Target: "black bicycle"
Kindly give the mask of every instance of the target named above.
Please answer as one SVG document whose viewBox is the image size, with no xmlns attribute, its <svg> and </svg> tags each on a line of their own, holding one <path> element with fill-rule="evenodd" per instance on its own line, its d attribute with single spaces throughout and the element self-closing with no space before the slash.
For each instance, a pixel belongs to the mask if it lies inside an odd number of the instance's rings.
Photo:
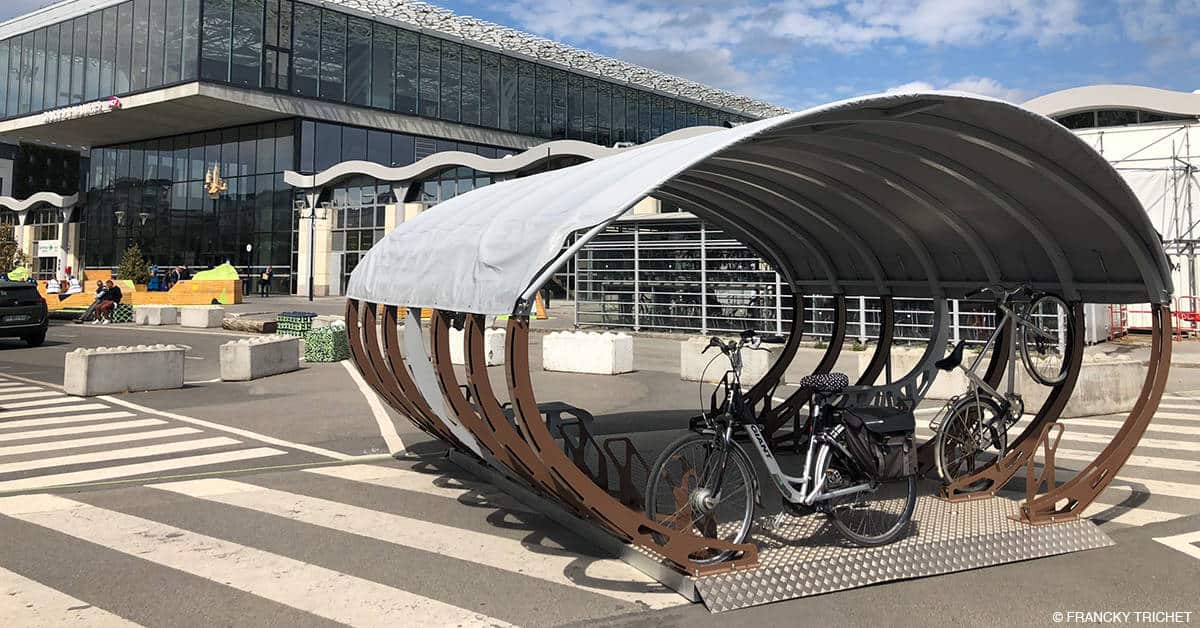
<svg viewBox="0 0 1200 628">
<path fill-rule="evenodd" d="M 796 477 L 783 473 L 759 425 L 754 407 L 745 400 L 740 383 L 743 349 L 758 349 L 761 341 L 753 331 L 745 331 L 739 340 L 726 342 L 714 336 L 704 351 L 717 347 L 731 363 L 721 383 L 726 395 L 718 410 L 704 413 L 699 428 L 668 445 L 652 466 L 646 492 L 646 515 L 665 526 L 732 543 L 742 543 L 750 533 L 760 484 L 753 463 L 735 437 L 746 434 L 788 507 L 801 512 L 825 512 L 842 535 L 857 545 L 872 546 L 893 542 L 906 531 L 916 503 L 916 454 L 913 439 L 915 421 L 911 412 L 887 408 L 844 408 L 839 404 L 849 383 L 847 376 L 839 373 L 807 376 L 799 384 L 813 392 L 806 429 L 807 447 L 803 475 Z M 732 558 L 729 551 L 692 558 L 705 565 Z"/>
</svg>

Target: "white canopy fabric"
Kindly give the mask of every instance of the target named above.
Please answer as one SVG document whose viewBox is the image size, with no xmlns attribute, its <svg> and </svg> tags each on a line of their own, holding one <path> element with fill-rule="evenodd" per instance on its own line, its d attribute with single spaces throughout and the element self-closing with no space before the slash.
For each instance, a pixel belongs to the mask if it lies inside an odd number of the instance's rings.
<svg viewBox="0 0 1200 628">
<path fill-rule="evenodd" d="M 398 227 L 365 256 L 351 276 L 347 295 L 372 302 L 488 314 L 506 314 L 552 262 L 558 263 L 567 235 L 614 220 L 647 195 L 671 201 L 731 233 L 775 265 L 797 293 L 954 297 L 991 283 L 1027 283 L 1074 300 L 1103 303 L 1166 303 L 1171 293 L 1169 264 L 1145 211 L 1124 181 L 1100 155 L 1052 120 L 1004 102 L 945 91 L 860 97 L 686 139 L 649 145 L 573 167 L 491 185 L 446 201 Z"/>
</svg>

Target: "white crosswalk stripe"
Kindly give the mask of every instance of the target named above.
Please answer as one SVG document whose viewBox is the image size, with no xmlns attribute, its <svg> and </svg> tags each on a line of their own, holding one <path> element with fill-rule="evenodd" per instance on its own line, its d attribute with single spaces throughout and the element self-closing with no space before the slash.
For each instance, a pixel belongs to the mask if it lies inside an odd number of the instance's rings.
<svg viewBox="0 0 1200 628">
<path fill-rule="evenodd" d="M 48 627 L 74 625 L 102 628 L 125 628 L 139 625 L 11 571 L 0 568 L 0 617 L 4 617 L 12 625 Z"/>
<path fill-rule="evenodd" d="M 101 399 L 72 397 L 46 386 L 8 379 L 0 373 L 0 493 L 45 489 L 57 486 L 110 481 L 156 473 L 195 470 L 208 466 L 252 461 L 287 454 L 286 447 L 265 447 L 247 436 L 225 432 L 211 426 L 188 424 L 170 416 L 148 415 L 145 408 L 131 408 Z"/>
<path fill-rule="evenodd" d="M 1135 451 L 1109 487 L 1084 514 L 1099 523 L 1138 526 L 1161 522 L 1200 512 L 1200 403 L 1167 394 Z M 1056 481 L 1065 482 L 1096 457 L 1123 425 L 1126 414 L 1061 419 L 1060 423 L 1065 427 L 1056 454 Z M 1024 476 L 1023 470 L 1003 492 L 1016 500 L 1024 497 Z M 921 414 L 919 409 L 917 434 L 920 439 L 933 438 L 925 420 L 930 413 Z M 1009 431 L 1010 441 L 1029 423 L 1032 417 L 1027 416 Z M 1042 453 L 1039 449 L 1036 460 L 1040 465 Z"/>
<path fill-rule="evenodd" d="M 186 573 L 210 580 L 341 623 L 358 626 L 426 625 L 431 626 L 507 626 L 506 622 L 402 590 L 269 552 L 118 512 L 90 506 L 61 497 L 45 495 L 0 498 L 0 513 Z"/>
</svg>

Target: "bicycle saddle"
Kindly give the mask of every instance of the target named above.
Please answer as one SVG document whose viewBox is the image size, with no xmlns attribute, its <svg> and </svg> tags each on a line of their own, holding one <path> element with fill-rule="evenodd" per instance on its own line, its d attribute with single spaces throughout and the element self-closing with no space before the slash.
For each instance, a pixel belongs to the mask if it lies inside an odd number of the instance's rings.
<svg viewBox="0 0 1200 628">
<path fill-rule="evenodd" d="M 966 345 L 966 341 L 960 341 L 953 350 L 949 356 L 935 362 L 935 368 L 945 371 L 951 371 L 960 365 L 962 361 L 964 349 Z"/>
<path fill-rule="evenodd" d="M 847 375 L 842 373 L 830 373 L 826 374 L 814 374 L 803 377 L 798 384 L 800 388 L 812 389 L 815 393 L 836 393 L 840 392 L 849 386 L 849 379 Z"/>
</svg>

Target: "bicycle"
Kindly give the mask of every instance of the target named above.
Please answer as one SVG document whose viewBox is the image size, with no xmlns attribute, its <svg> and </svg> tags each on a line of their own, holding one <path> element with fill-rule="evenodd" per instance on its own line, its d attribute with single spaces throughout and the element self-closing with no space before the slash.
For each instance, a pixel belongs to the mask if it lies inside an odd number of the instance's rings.
<svg viewBox="0 0 1200 628">
<path fill-rule="evenodd" d="M 702 414 L 695 432 L 684 435 L 663 449 L 651 469 L 647 484 L 645 505 L 647 516 L 662 525 L 733 543 L 742 543 L 750 533 L 756 503 L 761 503 L 758 475 L 748 453 L 734 438 L 744 432 L 788 507 L 803 514 L 814 511 L 824 512 L 843 536 L 858 545 L 871 546 L 892 542 L 906 531 L 916 503 L 916 455 L 913 440 L 915 421 L 911 412 L 884 408 L 843 408 L 836 405 L 850 381 L 840 372 L 803 377 L 799 385 L 813 392 L 808 418 L 802 428 L 807 431 L 807 450 L 800 478 L 783 473 L 760 427 L 754 407 L 746 401 L 741 389 L 742 349 L 758 349 L 762 340 L 749 329 L 736 341 L 725 342 L 714 336 L 702 352 L 717 347 L 731 364 L 712 398 L 712 411 Z M 691 557 L 703 565 L 732 558 L 732 551 L 714 551 L 707 555 Z M 719 408 L 716 402 L 721 385 L 725 388 L 724 402 Z"/>
<path fill-rule="evenodd" d="M 960 367 L 969 381 L 969 390 L 949 400 L 931 425 L 936 431 L 935 456 L 938 474 L 947 484 L 974 473 L 1006 454 L 1009 429 L 1019 421 L 1024 412 L 1023 398 L 1015 391 L 1016 368 L 1008 368 L 1006 388 L 1002 393 L 984 381 L 977 371 L 989 350 L 996 350 L 1002 329 L 1011 321 L 1013 326 L 1009 356 L 1019 353 L 1026 370 L 1035 381 L 1049 387 L 1060 383 L 1066 378 L 1065 346 L 1073 324 L 1066 302 L 1058 296 L 1033 290 L 1026 286 L 1007 289 L 1001 286 L 990 286 L 968 293 L 966 300 L 987 293 L 994 297 L 1001 317 L 984 346 L 968 367 L 962 365 L 965 341 L 960 341 L 950 355 L 936 363 L 936 367 L 947 372 Z"/>
</svg>

